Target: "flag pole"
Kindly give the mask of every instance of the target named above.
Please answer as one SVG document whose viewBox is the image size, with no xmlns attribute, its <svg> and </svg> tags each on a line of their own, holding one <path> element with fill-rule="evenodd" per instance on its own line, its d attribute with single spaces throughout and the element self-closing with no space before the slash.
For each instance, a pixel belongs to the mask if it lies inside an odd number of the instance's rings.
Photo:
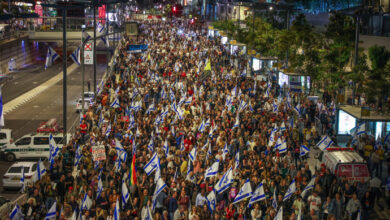
<svg viewBox="0 0 390 220">
<path fill-rule="evenodd" d="M 84 42 L 83 33 L 85 30 L 85 26 L 83 23 L 82 27 L 81 42 L 81 51 L 80 60 L 82 67 L 82 92 L 81 96 L 82 100 L 82 115 L 84 115 L 84 107 L 85 103 L 84 96 L 84 87 L 85 81 L 84 76 L 85 72 L 84 59 Z"/>
</svg>

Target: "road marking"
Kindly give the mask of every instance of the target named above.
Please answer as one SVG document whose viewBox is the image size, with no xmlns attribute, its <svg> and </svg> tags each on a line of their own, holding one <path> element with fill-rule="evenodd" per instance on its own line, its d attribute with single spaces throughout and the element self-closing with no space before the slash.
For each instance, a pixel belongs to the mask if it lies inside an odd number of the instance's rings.
<svg viewBox="0 0 390 220">
<path fill-rule="evenodd" d="M 29 101 L 33 98 L 54 85 L 61 80 L 62 80 L 63 76 L 63 72 L 62 71 L 56 75 L 40 85 L 31 90 L 4 104 L 3 109 L 3 113 L 4 115 L 14 110 L 21 105 Z M 77 64 L 73 64 L 67 68 L 67 75 L 71 74 L 78 66 Z"/>
</svg>

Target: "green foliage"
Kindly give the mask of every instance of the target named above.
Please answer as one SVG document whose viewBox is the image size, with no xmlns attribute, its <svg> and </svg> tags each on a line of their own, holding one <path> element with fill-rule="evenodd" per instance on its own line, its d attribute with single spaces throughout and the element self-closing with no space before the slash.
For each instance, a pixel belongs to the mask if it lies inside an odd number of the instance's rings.
<svg viewBox="0 0 390 220">
<path fill-rule="evenodd" d="M 390 52 L 386 50 L 387 49 L 383 46 L 373 45 L 375 46 L 370 47 L 369 50 L 369 57 L 372 64 L 372 69 L 380 69 L 384 68 L 387 62 L 390 58 Z"/>
</svg>

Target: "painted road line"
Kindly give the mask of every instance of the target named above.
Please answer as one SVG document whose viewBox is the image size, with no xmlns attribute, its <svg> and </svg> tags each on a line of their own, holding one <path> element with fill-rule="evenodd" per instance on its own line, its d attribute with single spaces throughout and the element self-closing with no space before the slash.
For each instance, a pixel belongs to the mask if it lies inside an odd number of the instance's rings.
<svg viewBox="0 0 390 220">
<path fill-rule="evenodd" d="M 61 80 L 62 80 L 63 76 L 63 71 L 62 71 L 56 75 L 40 85 L 29 91 L 4 104 L 3 109 L 4 115 L 14 110 L 18 107 L 27 102 L 47 89 L 51 87 Z M 67 68 L 67 75 L 71 74 L 78 66 L 77 64 L 73 64 Z"/>
</svg>

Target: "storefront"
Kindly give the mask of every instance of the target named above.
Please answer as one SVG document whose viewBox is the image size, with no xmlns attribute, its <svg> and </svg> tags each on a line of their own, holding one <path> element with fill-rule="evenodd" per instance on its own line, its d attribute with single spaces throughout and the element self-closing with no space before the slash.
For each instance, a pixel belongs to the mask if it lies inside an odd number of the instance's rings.
<svg viewBox="0 0 390 220">
<path fill-rule="evenodd" d="M 338 136 L 347 136 L 351 135 L 351 130 L 360 124 L 364 122 L 366 125 L 366 133 L 372 136 L 376 139 L 380 138 L 384 138 L 390 131 L 390 115 L 386 114 L 380 114 L 377 112 L 363 107 L 348 105 L 340 105 L 337 110 L 337 119 L 336 123 L 337 133 Z"/>
<path fill-rule="evenodd" d="M 231 55 L 241 55 L 246 54 L 246 45 L 242 43 L 240 43 L 235 40 L 230 40 L 229 45 L 230 45 L 230 49 L 229 51 Z"/>
<path fill-rule="evenodd" d="M 309 76 L 305 76 L 297 73 L 285 72 L 279 71 L 278 74 L 278 84 L 282 87 L 283 87 L 287 86 L 291 91 L 296 92 L 305 92 L 309 91 L 310 87 L 310 78 Z"/>
<path fill-rule="evenodd" d="M 274 68 L 274 64 L 277 63 L 277 58 L 273 57 L 263 57 L 259 54 L 253 54 L 253 52 L 251 49 L 250 53 L 247 54 L 251 56 L 251 65 L 252 71 L 256 74 L 265 73 L 266 70 L 273 70 Z"/>
<path fill-rule="evenodd" d="M 215 35 L 214 27 L 212 26 L 208 26 L 208 37 L 209 37 L 213 38 Z"/>
</svg>

